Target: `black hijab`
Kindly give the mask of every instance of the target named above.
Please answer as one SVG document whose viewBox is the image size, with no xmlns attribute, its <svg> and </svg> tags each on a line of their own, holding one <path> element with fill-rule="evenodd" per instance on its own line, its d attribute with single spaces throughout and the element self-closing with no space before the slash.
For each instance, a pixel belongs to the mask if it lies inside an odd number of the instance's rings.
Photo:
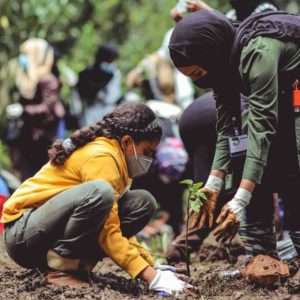
<svg viewBox="0 0 300 300">
<path fill-rule="evenodd" d="M 195 12 L 184 18 L 178 23 L 172 33 L 169 45 L 170 55 L 176 67 L 182 67 L 192 65 L 197 65 L 208 71 L 209 83 L 212 84 L 224 79 L 225 72 L 228 71 L 229 58 L 235 33 L 235 28 L 227 18 L 222 14 L 213 10 L 204 10 Z"/>
<path fill-rule="evenodd" d="M 107 63 L 114 61 L 118 56 L 118 49 L 116 45 L 112 43 L 108 42 L 106 42 L 98 47 L 98 48 L 95 55 L 95 64 L 98 66 L 100 63 L 105 62 L 109 62 Z"/>
<path fill-rule="evenodd" d="M 208 70 L 220 68 L 220 62 L 223 66 L 226 54 L 229 55 L 235 32 L 233 25 L 228 20 L 224 15 L 216 11 L 210 10 L 203 10 L 195 12 L 184 18 L 177 24 L 170 38 L 169 47 L 171 57 L 176 67 L 180 67 L 195 64 L 200 66 Z"/>
</svg>

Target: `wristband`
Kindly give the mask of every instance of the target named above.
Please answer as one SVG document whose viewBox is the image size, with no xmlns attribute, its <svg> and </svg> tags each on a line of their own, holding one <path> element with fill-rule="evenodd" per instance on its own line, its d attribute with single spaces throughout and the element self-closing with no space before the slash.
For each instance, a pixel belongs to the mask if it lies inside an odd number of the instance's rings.
<svg viewBox="0 0 300 300">
<path fill-rule="evenodd" d="M 218 177 L 213 175 L 209 175 L 208 179 L 205 185 L 205 187 L 209 189 L 214 192 L 219 193 L 220 193 L 221 190 L 223 186 L 224 182 L 221 178 Z"/>
<path fill-rule="evenodd" d="M 230 210 L 236 214 L 237 219 L 241 222 L 242 222 L 244 215 L 244 209 L 250 202 L 252 195 L 250 192 L 243 188 L 239 188 L 235 195 L 233 199 L 226 204 L 230 207 Z"/>
<path fill-rule="evenodd" d="M 239 188 L 236 193 L 234 197 L 234 198 L 239 200 L 240 204 L 245 208 L 248 204 L 249 205 L 252 195 L 249 191 L 243 188 Z"/>
</svg>

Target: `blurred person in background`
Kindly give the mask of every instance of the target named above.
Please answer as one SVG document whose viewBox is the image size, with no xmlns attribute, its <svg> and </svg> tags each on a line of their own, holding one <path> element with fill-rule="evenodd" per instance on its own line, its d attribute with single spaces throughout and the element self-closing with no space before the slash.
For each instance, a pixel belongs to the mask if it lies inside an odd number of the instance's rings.
<svg viewBox="0 0 300 300">
<path fill-rule="evenodd" d="M 15 122 L 9 123 L 13 126 L 7 128 L 7 141 L 11 146 L 11 158 L 13 166 L 17 171 L 20 178 L 24 180 L 32 176 L 44 164 L 48 161 L 47 150 L 55 138 L 59 122 L 64 116 L 65 112 L 59 96 L 61 86 L 53 47 L 45 40 L 37 38 L 31 38 L 21 44 L 16 75 L 16 84 L 19 95 L 19 102 L 6 107 L 7 118 Z"/>
<path fill-rule="evenodd" d="M 93 124 L 108 112 L 112 111 L 121 97 L 121 75 L 120 71 L 115 64 L 115 62 L 118 57 L 118 50 L 115 44 L 111 43 L 104 43 L 98 47 L 95 55 L 95 59 L 93 64 L 87 67 L 79 73 L 77 88 L 82 104 L 82 113 L 79 124 L 81 127 Z"/>
<path fill-rule="evenodd" d="M 171 28 L 164 36 L 161 47 L 153 53 L 146 56 L 127 76 L 126 83 L 129 88 L 139 88 L 144 98 L 148 100 L 153 100 L 153 99 L 177 105 L 184 109 L 194 100 L 194 93 L 195 93 L 193 85 L 190 79 L 179 72 L 174 66 L 169 55 L 168 45 L 173 28 Z"/>
</svg>

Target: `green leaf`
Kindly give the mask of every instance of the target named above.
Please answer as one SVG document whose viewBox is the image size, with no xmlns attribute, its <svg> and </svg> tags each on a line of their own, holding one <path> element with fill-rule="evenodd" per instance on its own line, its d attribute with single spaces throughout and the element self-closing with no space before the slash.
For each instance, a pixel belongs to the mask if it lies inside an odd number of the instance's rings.
<svg viewBox="0 0 300 300">
<path fill-rule="evenodd" d="M 192 202 L 191 203 L 191 207 L 195 212 L 199 212 L 200 208 L 201 204 L 200 206 L 200 201 L 194 201 Z"/>
<path fill-rule="evenodd" d="M 141 246 L 142 246 L 149 252 L 151 252 L 152 249 L 144 242 L 146 241 L 142 241 L 140 242 Z"/>
<path fill-rule="evenodd" d="M 189 185 L 187 186 L 193 185 L 193 181 L 191 179 L 187 179 L 179 182 L 180 184 Z"/>
<path fill-rule="evenodd" d="M 203 183 L 204 182 L 197 182 L 199 183 L 194 183 L 193 186 L 193 191 L 196 192 L 202 187 Z"/>
<path fill-rule="evenodd" d="M 161 238 L 162 249 L 164 253 L 167 250 L 170 243 L 169 232 L 165 231 L 164 231 Z"/>
<path fill-rule="evenodd" d="M 207 200 L 207 197 L 205 193 L 201 192 L 200 191 L 199 195 L 202 199 Z"/>
</svg>

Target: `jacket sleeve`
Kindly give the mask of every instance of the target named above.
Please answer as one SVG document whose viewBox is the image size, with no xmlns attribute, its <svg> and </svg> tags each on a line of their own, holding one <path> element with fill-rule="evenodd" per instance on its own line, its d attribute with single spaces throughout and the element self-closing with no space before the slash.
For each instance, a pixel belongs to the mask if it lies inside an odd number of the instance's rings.
<svg viewBox="0 0 300 300">
<path fill-rule="evenodd" d="M 98 238 L 99 245 L 108 256 L 118 265 L 127 272 L 134 278 L 144 269 L 149 266 L 149 262 L 143 258 L 136 245 L 132 244 L 126 237 L 123 237 L 120 227 L 120 222 L 118 214 L 118 205 L 117 201 L 119 196 L 118 189 L 121 178 L 120 177 L 120 172 L 114 159 L 110 155 L 102 156 L 98 155 L 85 162 L 82 168 L 82 177 L 83 181 L 89 181 L 98 179 L 106 181 L 111 185 L 115 192 L 115 199 L 113 207 L 105 222 Z"/>
<path fill-rule="evenodd" d="M 137 240 L 135 236 L 131 237 L 129 239 L 130 244 L 136 247 L 138 250 L 140 254 L 149 264 L 149 265 L 153 267 L 155 264 L 155 262 L 153 258 L 150 254 Z"/>
<path fill-rule="evenodd" d="M 231 167 L 231 163 L 229 150 L 228 137 L 234 133 L 234 126 L 239 127 L 241 122 L 240 99 L 240 95 L 238 92 L 223 90 L 214 90 L 214 96 L 216 101 L 217 119 L 217 123 L 216 127 L 217 131 L 217 140 L 215 154 L 212 167 L 213 170 L 221 170 L 226 172 L 226 173 L 230 172 Z"/>
<path fill-rule="evenodd" d="M 244 167 L 242 178 L 250 180 L 260 184 L 264 168 L 266 166 L 268 154 L 271 142 L 275 135 L 278 119 L 278 69 L 281 50 L 277 40 L 258 37 L 250 42 L 243 50 L 241 58 L 241 63 L 240 68 L 243 78 L 243 82 L 247 83 L 247 87 L 249 95 L 249 109 L 247 125 L 248 125 L 248 146 L 247 155 Z"/>
<path fill-rule="evenodd" d="M 58 79 L 52 74 L 48 74 L 42 78 L 38 84 L 38 91 L 40 95 L 42 101 L 38 104 L 27 104 L 25 107 L 25 113 L 32 116 L 41 115 L 49 116 L 53 115 L 57 118 L 60 118 L 64 117 L 65 112 L 62 104 L 59 97 L 60 88 L 60 84 Z"/>
</svg>

